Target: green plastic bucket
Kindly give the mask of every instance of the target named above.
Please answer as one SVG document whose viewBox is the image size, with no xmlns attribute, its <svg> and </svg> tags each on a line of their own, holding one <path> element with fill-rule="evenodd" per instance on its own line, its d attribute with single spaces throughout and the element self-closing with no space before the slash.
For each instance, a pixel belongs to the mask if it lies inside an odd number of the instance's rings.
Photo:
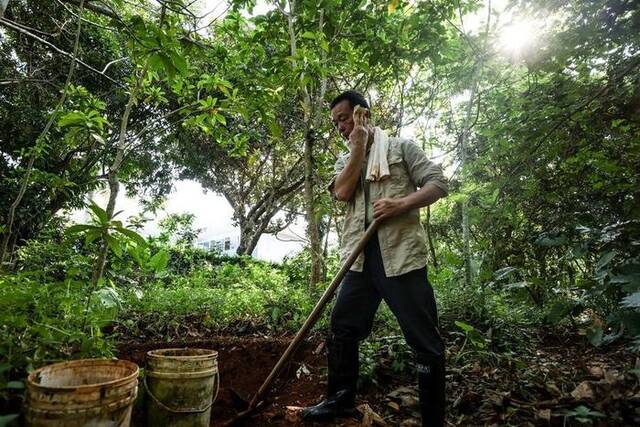
<svg viewBox="0 0 640 427">
<path fill-rule="evenodd" d="M 72 427 L 89 426 L 112 427 L 129 427 L 131 418 L 132 404 L 137 394 L 139 368 L 135 363 L 124 360 L 94 359 L 84 359 L 49 365 L 32 372 L 27 379 L 27 396 L 25 404 L 25 421 L 27 426 L 38 427 Z"/>
<path fill-rule="evenodd" d="M 147 353 L 147 368 L 145 376 L 145 385 L 148 396 L 147 418 L 149 426 L 206 427 L 210 425 L 211 408 L 217 396 L 219 388 L 219 375 L 217 361 L 218 353 L 214 350 L 190 348 L 173 348 L 169 349 L 154 350 Z"/>
</svg>

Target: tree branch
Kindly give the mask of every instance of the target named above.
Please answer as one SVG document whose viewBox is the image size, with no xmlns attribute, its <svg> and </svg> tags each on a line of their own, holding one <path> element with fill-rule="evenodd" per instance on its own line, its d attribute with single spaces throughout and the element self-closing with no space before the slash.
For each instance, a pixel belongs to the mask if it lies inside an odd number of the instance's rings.
<svg viewBox="0 0 640 427">
<path fill-rule="evenodd" d="M 90 65 L 80 60 L 75 56 L 59 48 L 53 44 L 42 38 L 23 28 L 17 24 L 5 18 L 0 18 L 0 23 L 6 27 L 13 29 L 32 38 L 45 45 L 57 52 L 81 65 L 91 71 L 107 79 L 113 83 L 120 86 L 122 84 L 96 69 Z"/>
</svg>

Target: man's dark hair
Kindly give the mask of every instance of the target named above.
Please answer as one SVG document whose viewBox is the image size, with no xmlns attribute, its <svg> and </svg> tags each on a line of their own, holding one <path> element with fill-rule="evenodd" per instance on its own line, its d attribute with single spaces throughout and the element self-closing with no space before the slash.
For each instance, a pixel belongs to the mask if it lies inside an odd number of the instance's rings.
<svg viewBox="0 0 640 427">
<path fill-rule="evenodd" d="M 333 100 L 330 104 L 330 109 L 332 109 L 339 103 L 345 100 L 349 101 L 351 107 L 354 108 L 357 104 L 369 110 L 369 105 L 368 103 L 362 94 L 354 90 L 347 90 L 339 95 L 335 98 Z"/>
</svg>

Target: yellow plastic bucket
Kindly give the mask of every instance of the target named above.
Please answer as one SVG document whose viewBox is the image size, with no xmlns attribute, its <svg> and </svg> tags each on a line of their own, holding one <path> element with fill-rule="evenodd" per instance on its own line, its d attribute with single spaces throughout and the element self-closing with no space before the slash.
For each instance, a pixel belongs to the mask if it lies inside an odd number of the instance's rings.
<svg viewBox="0 0 640 427">
<path fill-rule="evenodd" d="M 49 365 L 32 372 L 27 378 L 27 396 L 25 404 L 25 417 L 26 425 L 36 427 L 78 427 L 83 426 L 126 427 L 130 425 L 132 406 L 137 394 L 139 368 L 135 363 L 123 360 L 95 359 L 84 359 Z"/>
<path fill-rule="evenodd" d="M 217 360 L 218 353 L 214 350 L 190 348 L 174 348 L 168 349 L 155 350 L 147 352 L 147 367 L 145 375 L 145 386 L 148 396 L 147 416 L 148 420 L 147 425 L 156 427 L 165 426 L 180 427 L 185 426 L 196 427 L 200 426 L 205 427 L 210 425 L 211 408 L 217 396 L 219 388 L 219 374 Z"/>
</svg>

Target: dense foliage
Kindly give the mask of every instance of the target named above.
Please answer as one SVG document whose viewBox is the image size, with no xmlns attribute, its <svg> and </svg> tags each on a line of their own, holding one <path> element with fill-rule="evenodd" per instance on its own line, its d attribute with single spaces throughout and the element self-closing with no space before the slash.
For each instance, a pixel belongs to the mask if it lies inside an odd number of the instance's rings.
<svg viewBox="0 0 640 427">
<path fill-rule="evenodd" d="M 0 403 L 21 394 L 25 372 L 45 363 L 70 358 L 113 355 L 116 343 L 129 340 L 183 340 L 209 333 L 291 333 L 299 327 L 338 266 L 337 254 L 323 243 L 329 233 L 340 233 L 340 208 L 325 191 L 336 158 L 345 149 L 327 118 L 327 102 L 340 91 L 354 87 L 372 99 L 374 121 L 394 133 L 411 128 L 419 145 L 444 164 L 451 183 L 451 195 L 424 212 L 423 223 L 429 234 L 430 273 L 446 328 L 465 340 L 455 360 L 518 344 L 520 327 L 559 325 L 584 334 L 595 347 L 622 341 L 630 352 L 640 350 L 640 9 L 634 0 L 512 0 L 502 13 L 515 21 L 525 18 L 539 23 L 537 40 L 516 53 L 502 50 L 500 14 L 481 1 L 417 1 L 275 0 L 267 13 L 253 16 L 254 0 L 233 0 L 224 16 L 209 16 L 196 4 L 180 0 L 146 1 L 10 0 L 0 25 Z M 138 233 L 146 218 L 120 218 L 116 202 L 121 187 L 140 198 L 146 214 L 154 214 L 177 179 L 189 178 L 227 198 L 242 236 L 238 258 L 194 249 L 193 215 L 173 215 L 162 221 L 160 235 L 144 238 Z M 262 234 L 279 231 L 304 214 L 309 247 L 280 266 L 247 258 Z M 364 347 L 364 373 L 370 380 L 381 349 L 396 353 L 395 368 L 403 371 L 408 354 L 389 311 L 383 308 L 376 325 L 376 337 Z M 92 213 L 87 224 L 71 224 L 66 214 L 77 207 Z M 104 191 L 109 199 L 105 207 L 92 202 L 95 191 Z M 475 30 L 468 29 L 470 16 L 483 22 Z M 326 316 L 316 328 L 326 329 Z"/>
</svg>

